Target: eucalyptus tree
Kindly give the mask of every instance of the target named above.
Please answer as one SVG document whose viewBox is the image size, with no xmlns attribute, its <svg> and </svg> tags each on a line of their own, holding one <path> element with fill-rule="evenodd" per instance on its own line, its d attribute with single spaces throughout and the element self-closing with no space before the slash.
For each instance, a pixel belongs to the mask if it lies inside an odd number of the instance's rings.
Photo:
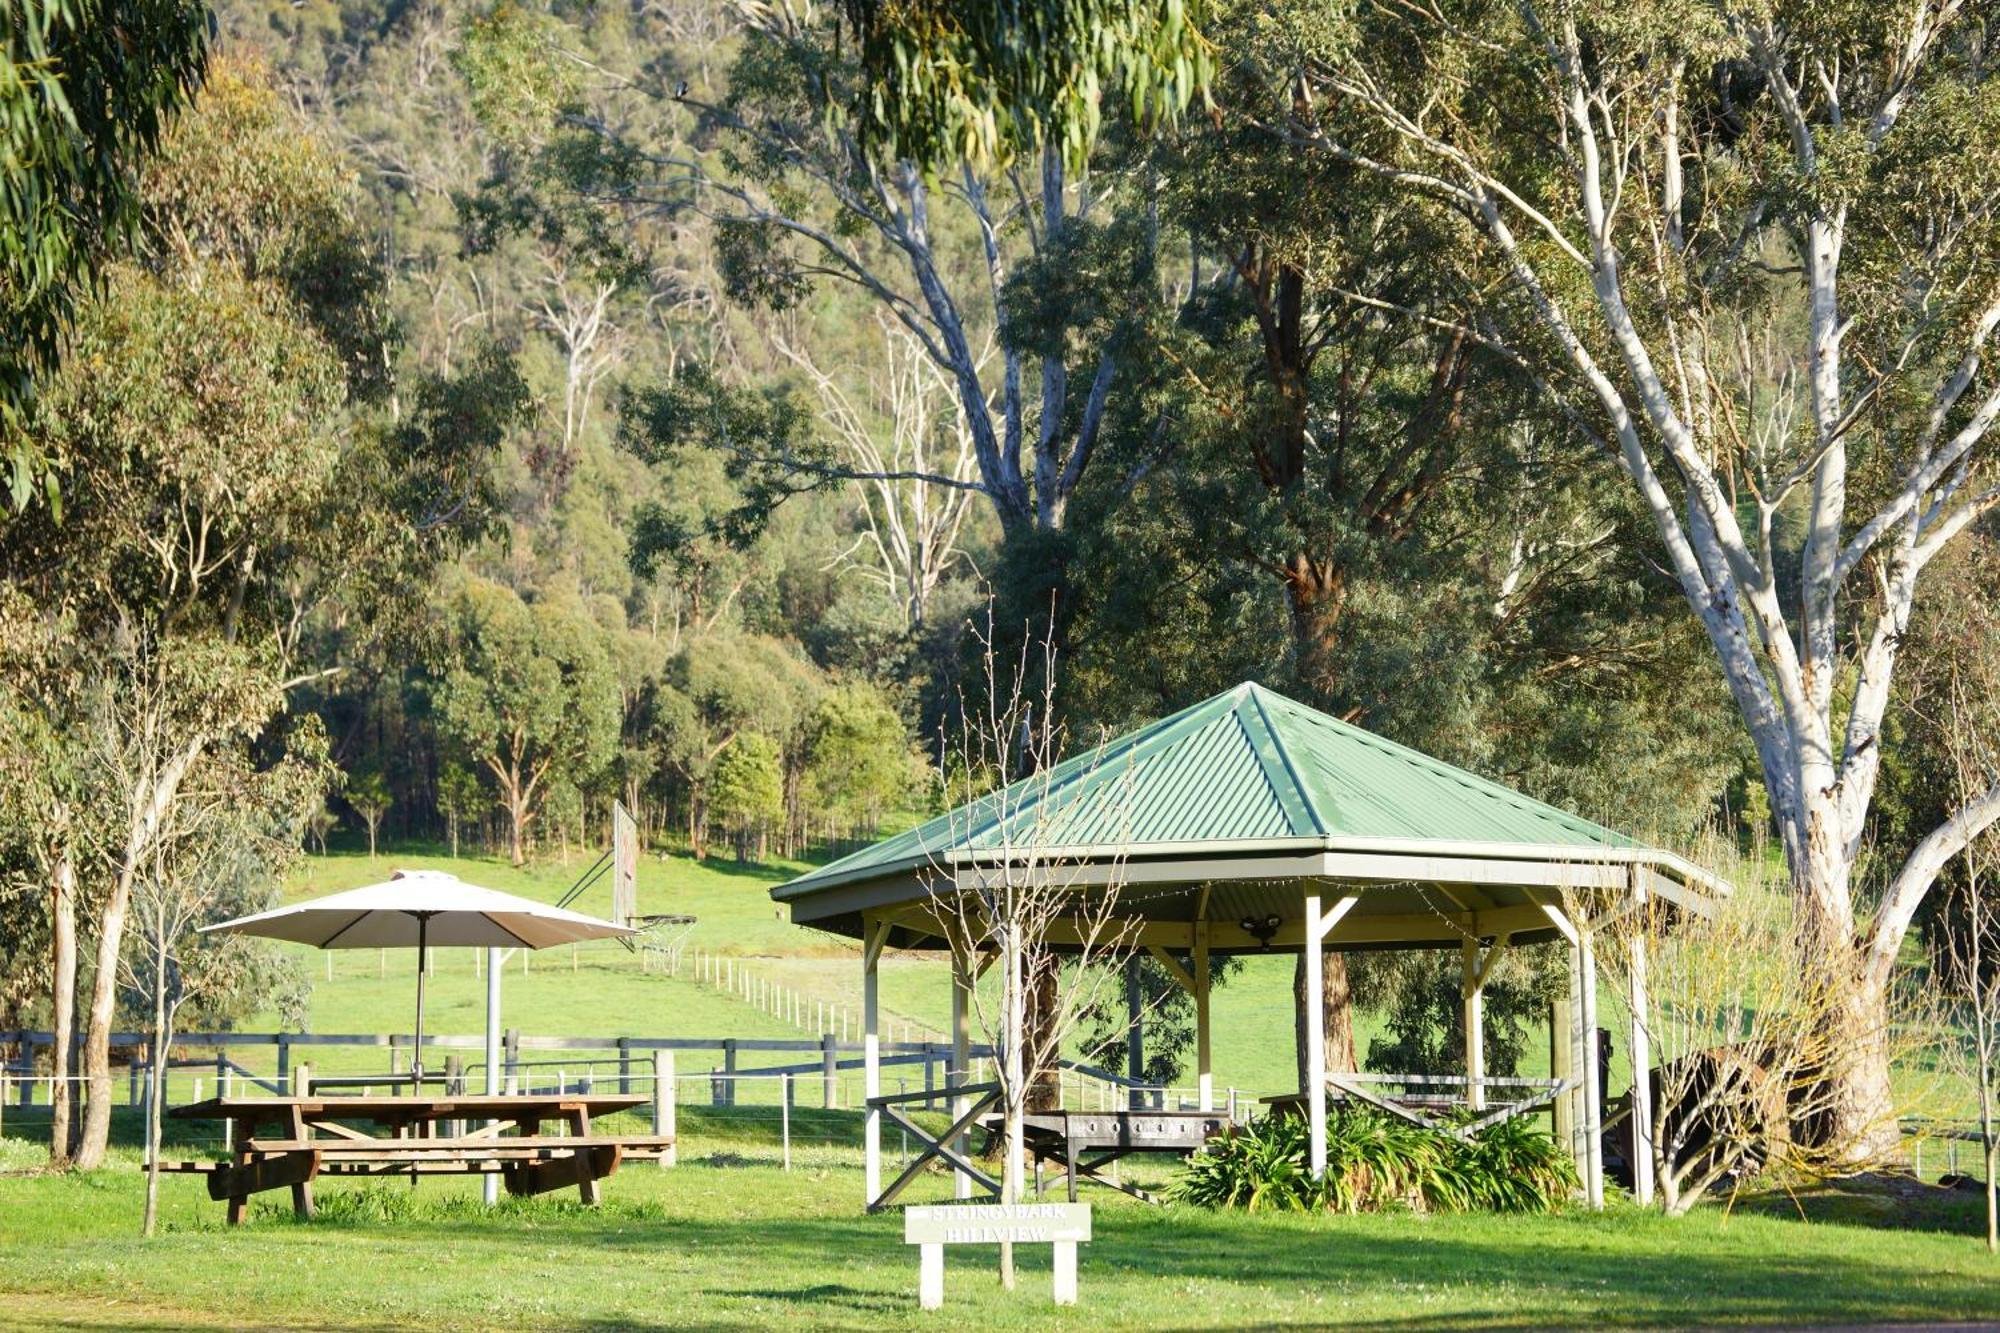
<svg viewBox="0 0 2000 1333">
<path fill-rule="evenodd" d="M 1470 326 L 1494 275 L 1464 223 L 1443 207 L 1407 200 L 1365 173 L 1267 130 L 1298 96 L 1290 68 L 1294 25 L 1261 5 L 1222 5 L 1209 29 L 1219 51 L 1212 119 L 1167 136 L 1158 163 L 1162 216 L 1185 234 L 1198 259 L 1222 275 L 1190 303 L 1180 340 L 1166 349 L 1179 368 L 1183 432 L 1205 435 L 1204 470 L 1222 469 L 1232 499 L 1215 513 L 1213 540 L 1277 581 L 1285 595 L 1296 681 L 1317 705 L 1338 706 L 1352 693 L 1341 676 L 1354 665 L 1340 625 L 1355 585 L 1375 571 L 1416 561 L 1450 488 L 1509 471 L 1524 412 L 1511 366 L 1485 349 Z"/>
<path fill-rule="evenodd" d="M 4 0 L 0 7 L 0 177 L 0 443 L 9 455 L 11 499 L 19 508 L 40 481 L 55 502 L 57 474 L 20 418 L 38 377 L 52 370 L 77 309 L 97 290 L 105 264 L 129 247 L 139 215 L 138 170 L 176 114 L 192 97 L 206 70 L 208 7 L 197 0 Z"/>
<path fill-rule="evenodd" d="M 1437 4 L 1334 16 L 1294 47 L 1298 99 L 1275 131 L 1467 219 L 1509 273 L 1512 308 L 1487 331 L 1615 461 L 1649 512 L 1657 552 L 1705 632 L 1755 749 L 1804 920 L 1847 968 L 1827 1131 L 1858 1155 L 1894 1142 L 1885 999 L 1904 934 L 1943 864 L 2000 815 L 2000 784 L 1973 795 L 1905 850 L 1879 886 L 1857 882 L 1888 733 L 1884 720 L 1925 568 L 2000 500 L 1990 436 L 2000 397 L 1988 350 L 2000 313 L 1993 273 L 2000 171 L 1986 23 L 1960 0 L 1753 5 L 1717 0 L 1547 5 Z"/>
<path fill-rule="evenodd" d="M 83 1053 L 87 1100 L 77 1164 L 101 1162 L 110 1124 L 109 1041 L 132 895 L 186 781 L 210 759 L 265 734 L 307 684 L 333 675 L 392 619 L 400 584 L 479 522 L 481 438 L 441 421 L 406 438 L 375 411 L 388 392 L 388 343 L 372 252 L 351 221 L 352 183 L 340 159 L 305 134 L 266 88 L 240 70 L 216 70 L 200 104 L 164 142 L 148 180 L 144 224 L 151 242 L 149 263 L 116 266 L 104 295 L 79 313 L 70 356 L 38 396 L 30 426 L 38 444 L 69 479 L 60 521 L 44 505 L 0 526 L 0 568 L 21 597 L 20 615 L 42 635 L 61 629 L 81 650 L 68 659 L 9 664 L 8 686 L 50 711 L 59 732 L 80 737 L 105 717 L 120 758 L 92 760 L 93 795 L 76 827 L 79 913 L 95 931 Z M 48 670 L 80 672 L 67 684 Z"/>
<path fill-rule="evenodd" d="M 949 380 L 972 436 L 976 470 L 971 479 L 929 469 L 860 467 L 804 435 L 720 434 L 715 440 L 770 504 L 806 484 L 920 474 L 930 484 L 984 495 L 1008 539 L 1060 532 L 1115 414 L 1116 396 L 1149 378 L 1141 332 L 1160 307 L 1148 228 L 1122 226 L 1108 215 L 1113 194 L 1130 183 L 1121 173 L 1089 174 L 1069 144 L 1042 138 L 987 161 L 919 162 L 882 153 L 847 113 L 873 95 L 836 15 L 788 7 L 757 7 L 721 94 L 689 89 L 669 61 L 591 81 L 574 73 L 570 36 L 517 10 L 501 10 L 469 29 L 461 61 L 486 119 L 586 199 L 618 205 L 634 216 L 697 216 L 711 226 L 718 270 L 733 297 L 777 310 L 797 307 L 820 283 L 843 286 L 895 322 Z"/>
<path fill-rule="evenodd" d="M 442 642 L 429 687 L 440 727 L 447 737 L 491 775 L 508 818 L 510 859 L 517 866 L 526 862 L 526 836 L 555 782 L 581 786 L 608 765 L 619 736 L 620 710 L 616 678 L 592 625 L 572 608 L 546 601 L 527 604 L 511 588 L 472 576 L 454 578 L 438 607 Z"/>
</svg>

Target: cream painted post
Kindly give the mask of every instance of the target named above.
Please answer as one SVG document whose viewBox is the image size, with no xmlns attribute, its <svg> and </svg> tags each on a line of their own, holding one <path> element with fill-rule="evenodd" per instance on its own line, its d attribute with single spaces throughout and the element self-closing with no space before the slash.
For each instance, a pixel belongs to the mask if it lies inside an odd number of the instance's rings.
<svg viewBox="0 0 2000 1333">
<path fill-rule="evenodd" d="M 1596 988 L 1597 984 L 1593 933 L 1587 928 L 1580 932 L 1578 954 L 1584 1083 L 1583 1120 L 1587 1168 L 1586 1183 L 1588 1201 L 1592 1208 L 1601 1209 L 1603 1205 L 1602 1100 L 1601 1048 L 1598 1036 Z"/>
<path fill-rule="evenodd" d="M 962 1088 L 970 1079 L 970 1044 L 969 1015 L 972 980 L 969 962 L 962 951 L 953 948 L 951 1012 L 952 1059 L 946 1082 L 953 1089 Z M 965 1173 L 954 1170 L 954 1197 L 963 1200 L 971 1198 L 973 1181 Z M 969 1096 L 955 1093 L 949 1104 L 954 1122 L 964 1115 L 970 1103 Z M 961 1156 L 969 1157 L 970 1135 L 960 1135 L 954 1146 Z M 938 1288 L 940 1301 L 942 1296 L 942 1248 L 938 1252 Z"/>
<path fill-rule="evenodd" d="M 1323 915 L 1317 893 L 1305 897 L 1302 947 L 1306 980 L 1308 1087 L 1305 1091 L 1310 1133 L 1310 1173 L 1315 1180 L 1324 1177 L 1326 1166 L 1326 1086 L 1323 952 L 1327 936 L 1357 901 L 1351 895 L 1337 900 Z"/>
<path fill-rule="evenodd" d="M 1197 1037 L 1198 1111 L 1207 1112 L 1214 1110 L 1210 1003 L 1211 975 L 1208 938 L 1209 930 L 1207 919 L 1200 919 L 1194 925 L 1194 945 L 1192 954 Z"/>
<path fill-rule="evenodd" d="M 1320 899 L 1316 894 L 1305 896 L 1302 948 L 1305 989 L 1307 1049 L 1307 1088 L 1303 1089 L 1308 1113 L 1310 1150 L 1309 1167 L 1312 1179 L 1324 1178 L 1326 1164 L 1326 1133 L 1323 968 L 1319 955 L 1323 936 L 1320 926 Z"/>
<path fill-rule="evenodd" d="M 484 1090 L 487 1096 L 498 1096 L 501 1090 L 502 1067 L 501 988 L 504 957 L 498 948 L 487 948 L 484 952 L 486 1003 L 484 1043 Z M 487 1172 L 482 1177 L 482 1201 L 488 1207 L 498 1203 L 501 1180 L 497 1173 Z M 497 1129 L 498 1120 L 487 1120 L 488 1129 Z M 481 955 L 474 950 L 475 959 Z"/>
<path fill-rule="evenodd" d="M 1466 938 L 1461 946 L 1463 1022 L 1468 1106 L 1474 1110 L 1483 1110 L 1485 1106 L 1484 1082 L 1485 1074 L 1483 1021 L 1483 973 L 1478 939 Z"/>
<path fill-rule="evenodd" d="M 940 1243 L 927 1243 L 919 1246 L 920 1258 L 920 1308 L 927 1310 L 942 1309 L 944 1290 L 944 1246 Z"/>
<path fill-rule="evenodd" d="M 657 1049 L 653 1054 L 654 1133 L 674 1141 L 663 1149 L 659 1162 L 662 1170 L 677 1164 L 677 1091 L 675 1053 L 670 1049 Z"/>
<path fill-rule="evenodd" d="M 1629 990 L 1628 1001 L 1631 1015 L 1630 1054 L 1633 1081 L 1632 1106 L 1634 1196 L 1639 1205 L 1648 1206 L 1653 1202 L 1655 1186 L 1649 1038 L 1646 1028 L 1648 1005 L 1646 972 L 1647 954 L 1644 929 L 1634 930 L 1630 939 Z"/>
<path fill-rule="evenodd" d="M 1591 1151 L 1589 1129 L 1594 1122 L 1590 1107 L 1594 1099 L 1593 1074 L 1596 1064 L 1594 1032 L 1590 1041 L 1585 1040 L 1586 1011 L 1584 971 L 1585 937 L 1562 909 L 1554 904 L 1541 904 L 1544 913 L 1571 947 L 1569 957 L 1569 984 L 1563 1019 L 1567 1029 L 1568 1075 L 1577 1085 L 1566 1099 L 1570 1106 L 1570 1148 L 1592 1206 L 1601 1206 L 1601 1152 Z M 1593 1173 L 1593 1160 L 1599 1169 Z"/>
<path fill-rule="evenodd" d="M 1077 1303 L 1077 1243 L 1073 1241 L 1056 1241 L 1053 1245 L 1053 1303 L 1057 1305 L 1073 1305 Z"/>
<path fill-rule="evenodd" d="M 889 926 L 864 916 L 863 966 L 864 976 L 863 1032 L 865 1117 L 864 1125 L 865 1181 L 866 1202 L 872 1205 L 881 1192 L 881 1109 L 872 1102 L 882 1094 L 879 1037 L 879 957 Z"/>
</svg>

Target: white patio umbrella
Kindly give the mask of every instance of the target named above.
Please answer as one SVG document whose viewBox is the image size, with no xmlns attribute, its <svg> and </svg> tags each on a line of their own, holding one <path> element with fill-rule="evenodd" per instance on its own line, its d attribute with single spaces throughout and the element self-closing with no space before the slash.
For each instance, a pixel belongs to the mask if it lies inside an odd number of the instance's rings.
<svg viewBox="0 0 2000 1333">
<path fill-rule="evenodd" d="M 446 871 L 398 871 L 385 882 L 203 927 L 203 931 L 240 933 L 308 944 L 322 949 L 412 947 L 419 949 L 414 1075 L 421 1079 L 426 951 L 429 946 L 539 949 L 594 939 L 624 937 L 637 933 L 627 926 L 467 883 Z"/>
</svg>

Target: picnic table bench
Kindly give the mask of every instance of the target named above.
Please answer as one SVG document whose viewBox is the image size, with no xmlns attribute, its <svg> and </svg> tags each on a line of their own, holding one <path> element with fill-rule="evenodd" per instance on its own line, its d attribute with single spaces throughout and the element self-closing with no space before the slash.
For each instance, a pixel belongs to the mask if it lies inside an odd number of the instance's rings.
<svg viewBox="0 0 2000 1333">
<path fill-rule="evenodd" d="M 598 1181 L 616 1171 L 624 1158 L 661 1158 L 675 1143 L 671 1135 L 594 1135 L 592 1120 L 647 1104 L 645 1095 L 558 1093 L 549 1095 L 325 1096 L 266 1098 L 213 1098 L 170 1110 L 173 1119 L 229 1121 L 234 1155 L 230 1160 L 161 1162 L 161 1170 L 205 1174 L 211 1199 L 228 1201 L 228 1223 L 242 1223 L 250 1194 L 290 1186 L 295 1209 L 302 1218 L 313 1215 L 312 1182 L 321 1175 L 499 1174 L 511 1195 L 531 1195 L 575 1185 L 587 1205 L 599 1202 Z M 545 1121 L 560 1126 L 560 1132 L 543 1134 Z"/>
</svg>

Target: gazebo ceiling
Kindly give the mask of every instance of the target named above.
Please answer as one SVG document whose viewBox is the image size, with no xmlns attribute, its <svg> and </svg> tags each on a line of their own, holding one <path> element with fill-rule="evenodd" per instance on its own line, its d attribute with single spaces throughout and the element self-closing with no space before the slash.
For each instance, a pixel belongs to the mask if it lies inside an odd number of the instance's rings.
<svg viewBox="0 0 2000 1333">
<path fill-rule="evenodd" d="M 921 923 L 983 876 L 1034 871 L 1085 893 L 1116 884 L 1122 911 L 1144 919 L 1147 944 L 1187 948 L 1198 920 L 1218 953 L 1299 944 L 1305 895 L 1360 896 L 1331 942 L 1348 948 L 1456 944 L 1465 937 L 1512 933 L 1524 943 L 1554 930 L 1541 906 L 1569 893 L 1614 904 L 1646 893 L 1696 908 L 1727 888 L 1683 859 L 1316 711 L 1251 682 L 1065 760 L 1055 768 L 813 871 L 771 891 L 796 921 L 860 938 L 864 911 L 898 921 L 892 944 L 939 947 L 943 940 Z"/>
</svg>

